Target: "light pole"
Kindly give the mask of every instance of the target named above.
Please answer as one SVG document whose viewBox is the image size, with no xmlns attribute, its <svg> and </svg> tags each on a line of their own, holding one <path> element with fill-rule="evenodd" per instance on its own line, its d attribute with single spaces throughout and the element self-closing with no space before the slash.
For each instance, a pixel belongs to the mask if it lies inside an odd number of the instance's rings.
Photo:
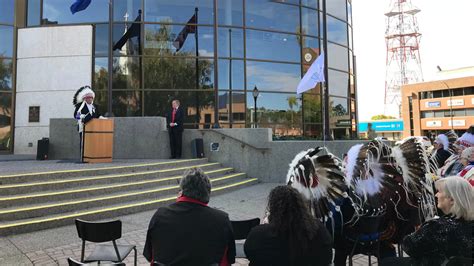
<svg viewBox="0 0 474 266">
<path fill-rule="evenodd" d="M 447 88 L 448 90 L 450 99 L 449 100 L 450 113 L 451 127 L 451 131 L 455 132 L 454 131 L 453 116 L 453 110 L 452 105 L 453 107 L 452 96 L 452 91 L 448 84 L 445 81 L 441 80 L 440 80 Z M 437 68 L 440 73 L 442 70 L 442 69 L 438 64 Z"/>
<path fill-rule="evenodd" d="M 257 128 L 257 99 L 259 95 L 259 91 L 256 85 L 255 85 L 253 90 L 252 92 L 254 100 L 254 127 Z"/>
</svg>

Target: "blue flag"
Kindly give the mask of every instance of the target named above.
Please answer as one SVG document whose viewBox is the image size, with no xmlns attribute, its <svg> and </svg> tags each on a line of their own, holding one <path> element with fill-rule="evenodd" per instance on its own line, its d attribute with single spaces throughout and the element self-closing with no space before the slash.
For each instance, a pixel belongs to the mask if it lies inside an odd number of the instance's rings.
<svg viewBox="0 0 474 266">
<path fill-rule="evenodd" d="M 297 93 L 299 94 L 309 90 L 313 88 L 317 85 L 318 82 L 323 82 L 325 81 L 324 70 L 324 53 L 321 53 L 320 55 L 313 63 L 301 80 L 297 87 Z"/>
<path fill-rule="evenodd" d="M 74 14 L 77 12 L 81 11 L 85 9 L 90 5 L 91 1 L 92 0 L 76 0 L 76 2 L 71 5 L 70 9 L 73 15 Z"/>
</svg>

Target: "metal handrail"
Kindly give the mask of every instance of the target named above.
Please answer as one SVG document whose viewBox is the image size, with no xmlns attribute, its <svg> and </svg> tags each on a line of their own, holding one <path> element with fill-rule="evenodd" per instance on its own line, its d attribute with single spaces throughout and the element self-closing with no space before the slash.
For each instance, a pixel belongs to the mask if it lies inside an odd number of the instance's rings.
<svg viewBox="0 0 474 266">
<path fill-rule="evenodd" d="M 260 151 L 264 152 L 271 149 L 270 148 L 258 147 L 257 147 L 244 141 L 228 135 L 223 133 L 218 130 L 214 129 L 200 129 L 199 132 L 200 130 L 203 136 L 205 131 L 214 132 L 223 136 L 229 138 L 242 144 L 242 148 L 246 146 L 248 146 L 258 151 Z"/>
</svg>

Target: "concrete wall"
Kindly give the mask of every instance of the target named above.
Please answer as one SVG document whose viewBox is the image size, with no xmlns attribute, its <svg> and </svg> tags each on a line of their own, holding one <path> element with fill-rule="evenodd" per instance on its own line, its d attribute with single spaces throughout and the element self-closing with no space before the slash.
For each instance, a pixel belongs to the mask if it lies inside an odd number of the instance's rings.
<svg viewBox="0 0 474 266">
<path fill-rule="evenodd" d="M 35 154 L 37 141 L 43 137 L 49 137 L 49 123 L 51 118 L 61 118 L 72 117 L 73 110 L 72 98 L 76 90 L 85 85 L 90 85 L 92 81 L 92 75 L 93 27 L 87 26 L 66 26 L 18 29 L 17 79 L 16 96 L 14 154 Z M 36 123 L 29 123 L 28 118 L 29 106 L 40 106 L 40 121 Z"/>
</svg>

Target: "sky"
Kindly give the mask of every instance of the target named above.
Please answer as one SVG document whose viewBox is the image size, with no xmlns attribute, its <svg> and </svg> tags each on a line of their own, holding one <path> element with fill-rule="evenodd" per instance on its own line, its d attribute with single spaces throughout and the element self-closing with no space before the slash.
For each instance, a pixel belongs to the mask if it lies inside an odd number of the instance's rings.
<svg viewBox="0 0 474 266">
<path fill-rule="evenodd" d="M 422 10 L 417 16 L 419 31 L 422 35 L 420 42 L 420 53 L 422 64 L 422 69 L 424 81 L 428 81 L 436 79 L 438 65 L 444 70 L 454 69 L 464 67 L 474 66 L 474 34 L 472 34 L 474 26 L 473 14 L 474 6 L 474 0 L 452 0 L 448 1 L 436 0 L 412 0 L 412 4 Z M 384 13 L 388 11 L 392 0 L 353 0 L 353 27 L 354 49 L 357 61 L 358 110 L 360 121 L 369 120 L 371 116 L 384 113 L 385 68 L 386 58 L 386 48 L 385 39 L 386 21 Z"/>
</svg>

